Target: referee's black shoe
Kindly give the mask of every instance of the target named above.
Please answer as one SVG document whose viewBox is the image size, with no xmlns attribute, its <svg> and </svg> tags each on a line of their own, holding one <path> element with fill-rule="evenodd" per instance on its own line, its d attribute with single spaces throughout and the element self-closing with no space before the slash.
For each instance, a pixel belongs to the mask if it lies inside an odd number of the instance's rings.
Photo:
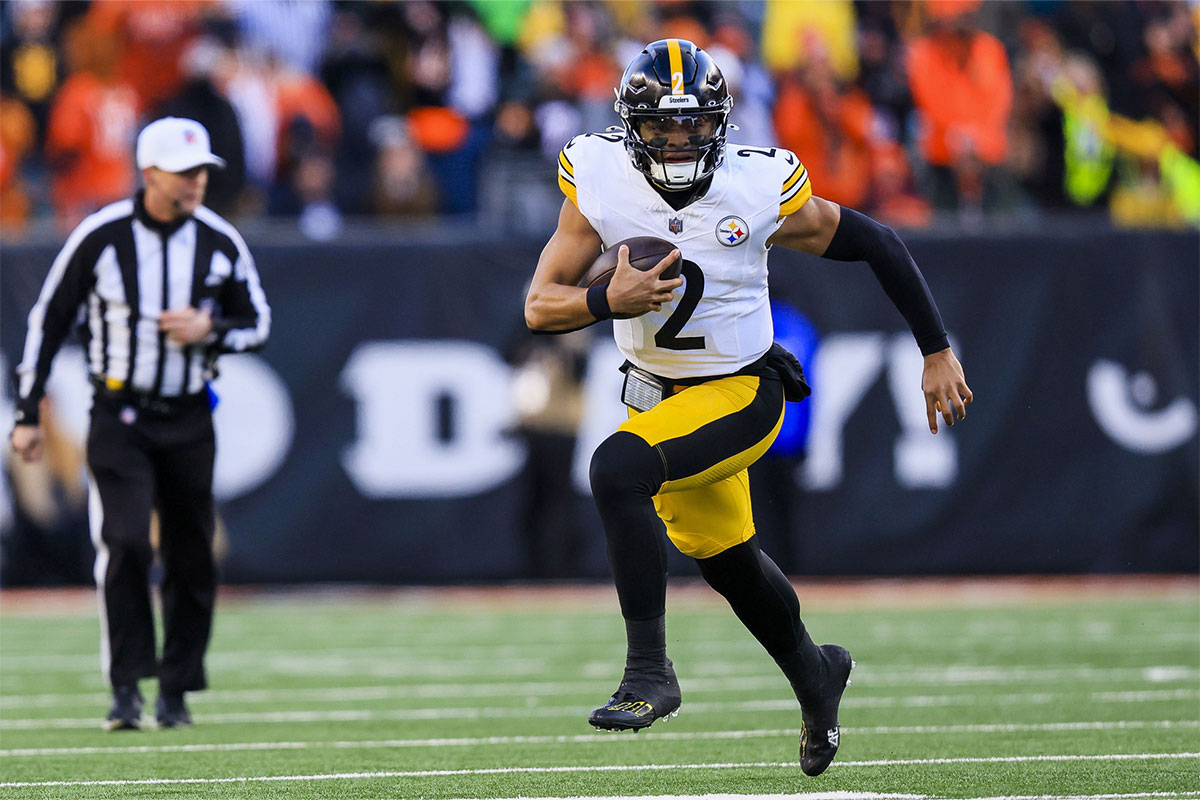
<svg viewBox="0 0 1200 800">
<path fill-rule="evenodd" d="M 671 660 L 667 659 L 666 664 L 659 668 L 635 670 L 627 668 L 618 689 L 604 706 L 591 712 L 587 721 L 596 728 L 604 730 L 638 730 L 649 727 L 657 720 L 676 715 L 681 705 L 681 693 Z"/>
<path fill-rule="evenodd" d="M 113 688 L 113 702 L 104 723 L 104 727 L 106 731 L 129 730 L 137 730 L 141 728 L 142 718 L 143 698 L 136 685 L 120 685 Z"/>
<path fill-rule="evenodd" d="M 802 723 L 799 750 L 802 771 L 809 776 L 818 776 L 832 763 L 840 743 L 840 729 L 838 721 L 838 709 L 843 692 L 851 682 L 849 676 L 855 663 L 846 649 L 837 645 L 827 644 L 821 646 L 824 665 L 824 675 L 812 693 L 812 698 L 807 702 L 801 701 Z"/>
<path fill-rule="evenodd" d="M 160 728 L 171 728 L 184 727 L 192 725 L 192 719 L 189 711 L 184 701 L 183 693 L 159 693 L 156 705 L 156 718 Z"/>
</svg>

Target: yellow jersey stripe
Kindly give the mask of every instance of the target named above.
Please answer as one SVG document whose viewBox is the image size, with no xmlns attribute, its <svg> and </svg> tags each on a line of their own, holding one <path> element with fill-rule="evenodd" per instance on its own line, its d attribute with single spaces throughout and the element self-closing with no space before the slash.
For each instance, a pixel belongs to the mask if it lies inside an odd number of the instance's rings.
<svg viewBox="0 0 1200 800">
<path fill-rule="evenodd" d="M 558 178 L 559 187 L 566 197 L 578 208 L 577 190 L 574 184 L 572 183 L 560 172 Z"/>
<path fill-rule="evenodd" d="M 780 217 L 788 216 L 801 208 L 812 196 L 811 182 L 806 178 L 797 191 L 788 199 L 782 202 L 780 208 Z"/>
<path fill-rule="evenodd" d="M 804 179 L 807 175 L 806 169 L 802 163 L 800 163 L 792 174 L 784 183 L 780 194 L 785 194 L 798 181 Z"/>
<path fill-rule="evenodd" d="M 797 182 L 788 190 L 781 192 L 781 203 L 786 203 L 802 191 L 809 182 L 806 170 L 801 179 Z"/>
<path fill-rule="evenodd" d="M 559 163 L 566 172 L 573 177 L 573 166 L 563 151 L 560 151 L 559 158 Z"/>
<path fill-rule="evenodd" d="M 672 95 L 683 95 L 683 75 L 682 54 L 680 45 L 678 39 L 669 39 L 667 42 L 668 46 L 669 64 L 671 76 Z"/>
</svg>

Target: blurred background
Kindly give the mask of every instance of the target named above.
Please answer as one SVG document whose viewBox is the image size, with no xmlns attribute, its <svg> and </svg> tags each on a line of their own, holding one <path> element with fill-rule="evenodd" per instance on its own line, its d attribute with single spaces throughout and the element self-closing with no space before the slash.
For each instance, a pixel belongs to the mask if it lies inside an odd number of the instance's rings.
<svg viewBox="0 0 1200 800">
<path fill-rule="evenodd" d="M 583 477 L 592 448 L 620 421 L 618 357 L 605 325 L 565 337 L 531 337 L 520 314 L 524 289 L 561 204 L 554 157 L 571 136 L 617 124 L 611 101 L 623 67 L 649 40 L 683 36 L 710 50 L 732 85 L 736 143 L 792 148 L 807 165 L 816 193 L 900 228 L 937 298 L 977 399 L 966 425 L 929 437 L 919 388 L 920 354 L 867 268 L 774 251 L 771 260 L 777 337 L 802 356 L 816 394 L 789 409 L 786 433 L 751 475 L 764 546 L 790 575 L 851 575 L 1196 572 L 1200 567 L 1198 407 L 1200 321 L 1200 3 L 751 0 L 740 2 L 325 2 L 321 0 L 9 0 L 0 5 L 0 365 L 7 375 L 20 357 L 25 318 L 65 234 L 87 214 L 136 190 L 133 141 L 144 123 L 168 114 L 201 120 L 229 169 L 213 173 L 207 203 L 239 226 L 255 255 L 276 323 L 267 351 L 222 360 L 217 417 L 222 572 L 226 583 L 314 582 L 445 583 L 606 578 L 603 538 Z M 47 403 L 48 459 L 32 467 L 5 457 L 0 507 L 0 583 L 7 586 L 89 584 L 92 575 L 82 448 L 89 392 L 80 350 L 70 343 L 58 356 Z M 0 416 L 11 420 L 11 388 L 5 384 Z"/>
</svg>

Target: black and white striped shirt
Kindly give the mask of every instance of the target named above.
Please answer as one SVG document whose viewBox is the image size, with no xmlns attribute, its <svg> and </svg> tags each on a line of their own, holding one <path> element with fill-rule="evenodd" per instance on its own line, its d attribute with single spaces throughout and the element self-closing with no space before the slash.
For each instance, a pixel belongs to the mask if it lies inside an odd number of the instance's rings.
<svg viewBox="0 0 1200 800">
<path fill-rule="evenodd" d="M 140 196 L 114 203 L 89 216 L 72 232 L 52 266 L 30 315 L 23 357 L 16 370 L 18 423 L 35 424 L 53 357 L 76 322 L 86 351 L 90 376 L 111 389 L 129 391 L 158 399 L 203 393 L 219 353 L 255 350 L 266 344 L 270 326 L 270 311 L 250 252 L 233 225 L 201 205 L 192 216 L 165 225 L 146 214 Z M 190 307 L 211 311 L 214 329 L 204 343 L 178 345 L 158 329 L 160 312 Z"/>
</svg>

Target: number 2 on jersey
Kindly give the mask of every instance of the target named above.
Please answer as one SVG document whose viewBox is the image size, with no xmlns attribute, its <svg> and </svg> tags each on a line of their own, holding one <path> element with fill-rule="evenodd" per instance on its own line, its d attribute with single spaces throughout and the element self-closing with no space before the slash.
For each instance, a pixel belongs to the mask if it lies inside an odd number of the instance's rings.
<svg viewBox="0 0 1200 800">
<path fill-rule="evenodd" d="M 681 274 L 685 279 L 684 293 L 675 310 L 655 335 L 655 345 L 660 348 L 674 350 L 692 350 L 705 349 L 705 336 L 678 337 L 678 334 L 694 312 L 703 294 L 704 284 L 704 274 L 697 264 L 688 260 L 682 260 Z"/>
</svg>

